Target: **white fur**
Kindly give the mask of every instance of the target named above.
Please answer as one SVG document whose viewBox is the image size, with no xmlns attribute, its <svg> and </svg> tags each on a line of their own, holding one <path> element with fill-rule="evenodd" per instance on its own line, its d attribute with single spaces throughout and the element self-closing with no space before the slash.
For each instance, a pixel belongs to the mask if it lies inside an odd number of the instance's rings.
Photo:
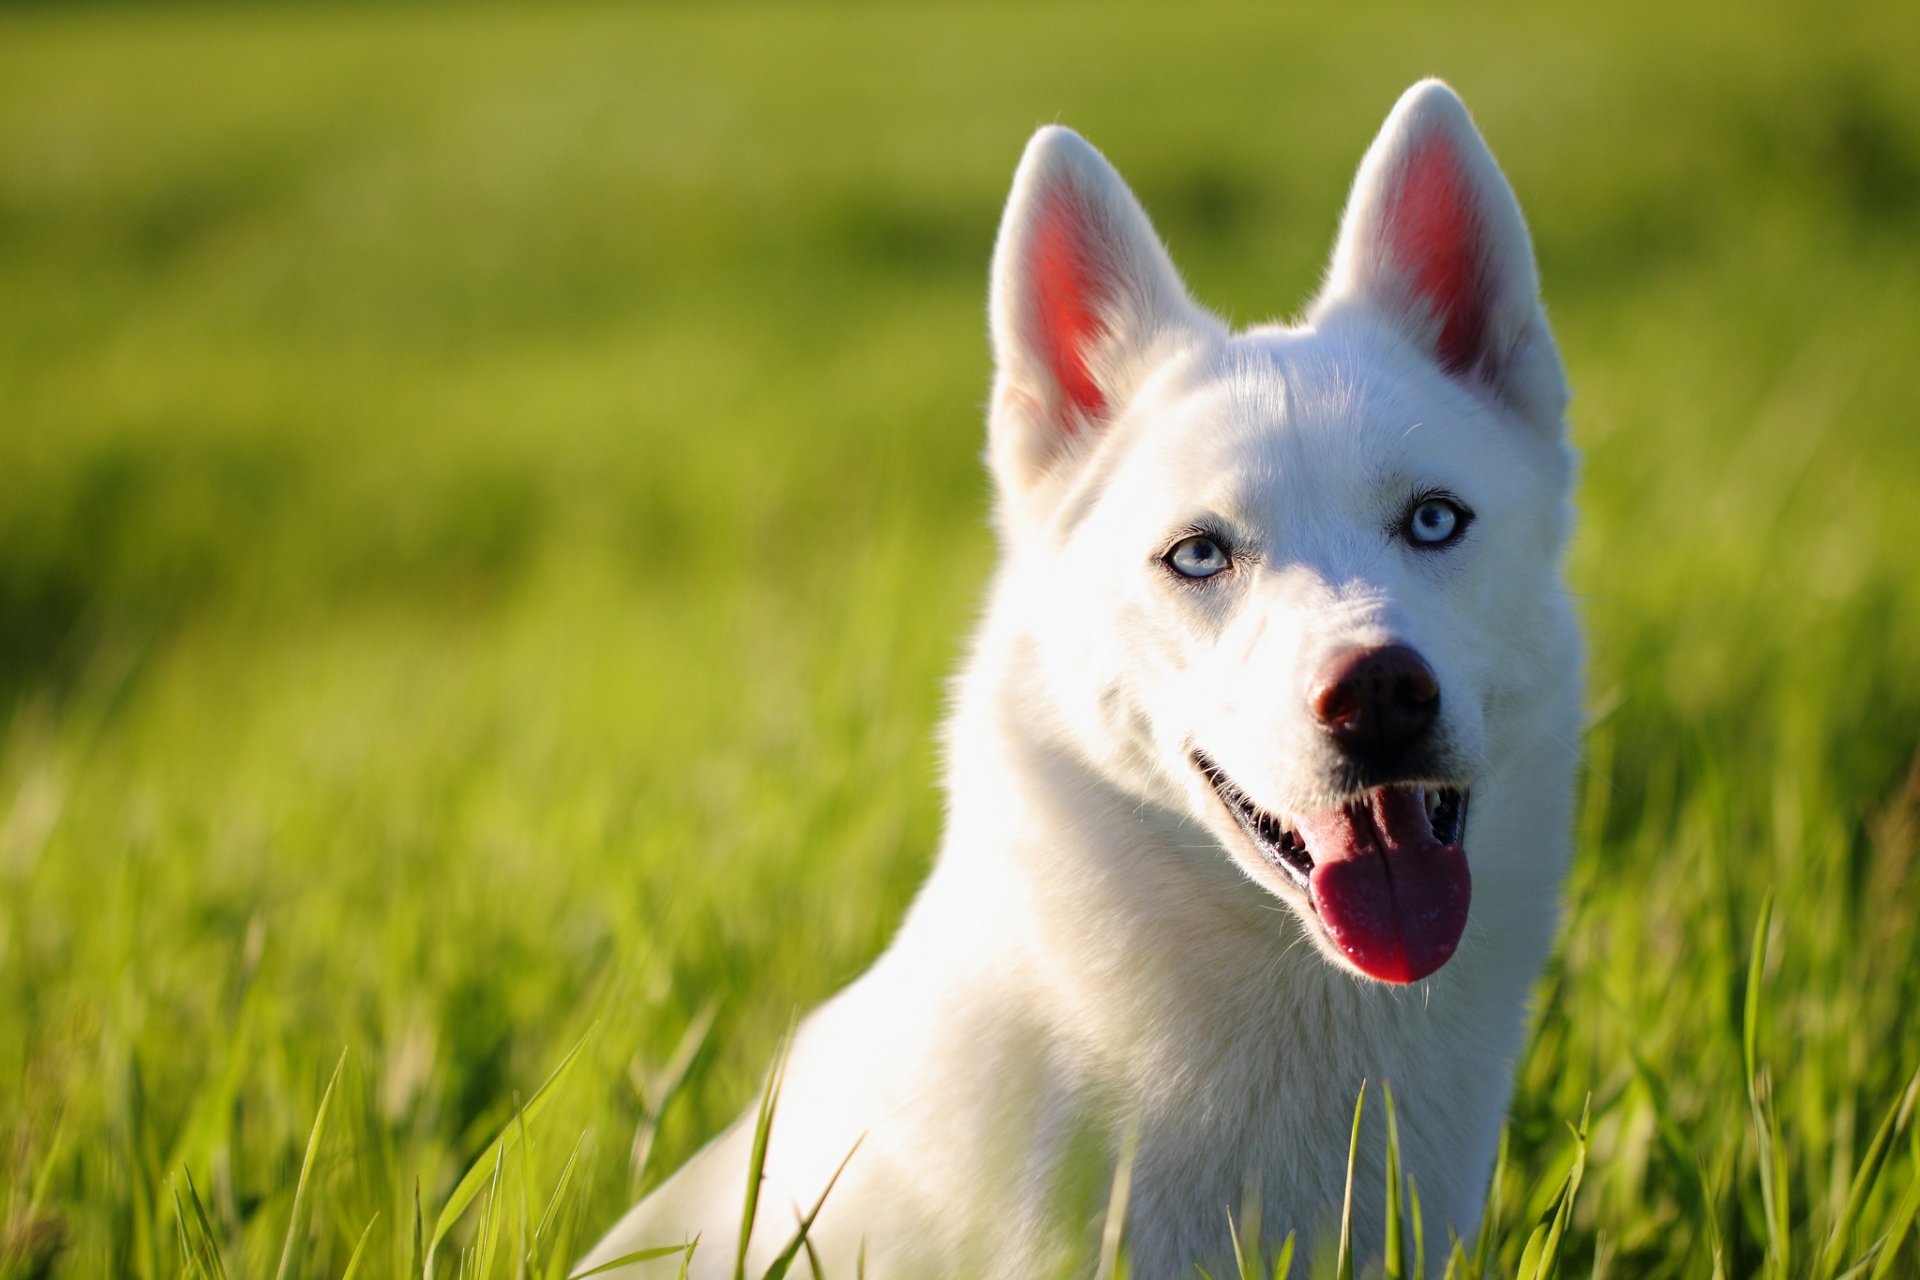
<svg viewBox="0 0 1920 1280">
<path fill-rule="evenodd" d="M 1016 175 L 992 270 L 995 383 L 989 436 L 1004 556 L 947 728 L 949 821 L 936 866 L 894 942 L 867 973 L 801 1023 L 784 1084 L 748 1270 L 759 1274 L 863 1134 L 811 1237 L 828 1276 L 850 1276 L 864 1239 L 868 1275 L 1039 1274 L 1059 1244 L 1046 1209 L 1056 1164 L 1078 1136 L 1138 1135 L 1126 1232 L 1136 1277 L 1223 1272 L 1229 1217 L 1255 1189 L 1271 1241 L 1290 1226 L 1323 1248 L 1342 1193 L 1353 1100 L 1363 1080 L 1393 1085 L 1406 1167 L 1419 1180 L 1429 1257 L 1477 1224 L 1531 986 L 1553 940 L 1566 855 L 1579 718 L 1579 640 L 1559 575 L 1573 465 L 1561 422 L 1566 390 L 1539 302 L 1530 244 L 1511 192 L 1455 95 L 1431 80 L 1405 94 L 1361 166 L 1325 288 L 1303 324 L 1232 333 L 1191 301 L 1132 195 L 1097 151 L 1057 126 L 1036 134 Z M 1419 649 L 1445 689 L 1440 728 L 1456 778 L 1470 782 L 1471 916 L 1457 954 L 1417 987 L 1389 987 L 1358 976 L 1327 942 L 1308 904 L 1254 853 L 1189 761 L 1199 745 L 1267 809 L 1293 812 L 1337 798 L 1327 749 L 1305 707 L 1305 681 L 1338 648 L 1393 640 Z M 1438 130 L 1460 158 L 1484 248 L 1485 351 L 1467 371 L 1444 372 L 1433 356 L 1437 317 L 1406 285 L 1412 245 L 1395 243 L 1391 185 L 1408 149 Z M 624 1218 L 584 1263 L 701 1234 L 694 1275 L 731 1274 L 751 1139 L 749 1113 Z M 1080 203 L 1101 320 L 1087 363 L 1105 402 L 1092 412 L 1061 391 L 1036 330 L 1030 250 L 1045 200 L 1064 186 Z M 1249 559 L 1228 581 L 1183 588 L 1157 562 L 1169 541 L 1200 516 L 1224 523 Z M 1390 531 L 1411 494 L 1426 485 L 1457 493 L 1479 516 L 1465 542 L 1439 554 L 1412 549 Z M 1362 1142 L 1354 1219 L 1361 1248 L 1378 1247 L 1383 1209 L 1380 1130 Z"/>
</svg>

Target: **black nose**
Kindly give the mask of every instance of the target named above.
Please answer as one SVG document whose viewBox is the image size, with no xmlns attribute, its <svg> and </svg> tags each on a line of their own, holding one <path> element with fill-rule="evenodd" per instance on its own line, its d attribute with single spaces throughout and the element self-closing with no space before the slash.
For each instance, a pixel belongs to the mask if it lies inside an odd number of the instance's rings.
<svg viewBox="0 0 1920 1280">
<path fill-rule="evenodd" d="M 1401 644 L 1343 651 L 1322 668 L 1310 687 L 1309 706 L 1325 731 L 1347 755 L 1386 761 L 1420 741 L 1430 730 L 1440 706 L 1440 687 L 1432 670 L 1416 651 Z"/>
</svg>

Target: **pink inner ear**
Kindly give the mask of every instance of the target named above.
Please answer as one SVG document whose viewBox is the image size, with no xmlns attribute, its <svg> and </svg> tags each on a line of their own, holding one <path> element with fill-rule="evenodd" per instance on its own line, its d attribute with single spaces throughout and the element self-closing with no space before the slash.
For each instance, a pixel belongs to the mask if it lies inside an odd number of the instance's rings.
<svg viewBox="0 0 1920 1280">
<path fill-rule="evenodd" d="M 1407 273 L 1411 292 L 1431 305 L 1440 325 L 1435 354 L 1446 369 L 1457 374 L 1470 370 L 1483 357 L 1486 337 L 1488 300 L 1477 213 L 1466 175 L 1449 138 L 1436 133 L 1418 142 L 1402 168 L 1387 219 L 1389 258 Z"/>
<path fill-rule="evenodd" d="M 1105 332 L 1097 312 L 1106 299 L 1105 284 L 1091 250 L 1093 242 L 1084 205 L 1072 189 L 1064 186 L 1042 200 L 1027 263 L 1032 292 L 1032 319 L 1036 345 L 1057 387 L 1076 408 L 1092 416 L 1105 410 L 1106 399 L 1087 367 L 1090 348 Z"/>
</svg>

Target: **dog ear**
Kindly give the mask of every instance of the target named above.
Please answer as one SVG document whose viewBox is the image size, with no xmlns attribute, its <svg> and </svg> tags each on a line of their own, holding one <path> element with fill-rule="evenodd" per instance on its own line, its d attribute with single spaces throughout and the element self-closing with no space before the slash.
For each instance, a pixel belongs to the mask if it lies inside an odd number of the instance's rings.
<svg viewBox="0 0 1920 1280">
<path fill-rule="evenodd" d="M 1539 285 L 1532 247 L 1517 200 L 1460 99 L 1438 79 L 1416 83 L 1399 100 L 1360 165 L 1344 216 L 1326 286 L 1309 314 L 1316 324 L 1339 308 L 1359 303 L 1383 315 L 1449 373 L 1486 388 L 1522 418 L 1558 430 L 1568 397 L 1564 375 L 1539 299 Z"/>
<path fill-rule="evenodd" d="M 1135 197 L 1106 159 L 1070 129 L 1052 125 L 1035 133 L 1020 162 L 998 235 L 992 269 L 990 316 L 996 375 L 990 419 L 990 461 L 1004 494 L 1021 497 L 1085 448 L 1120 411 L 1166 339 L 1204 323 Z"/>
</svg>

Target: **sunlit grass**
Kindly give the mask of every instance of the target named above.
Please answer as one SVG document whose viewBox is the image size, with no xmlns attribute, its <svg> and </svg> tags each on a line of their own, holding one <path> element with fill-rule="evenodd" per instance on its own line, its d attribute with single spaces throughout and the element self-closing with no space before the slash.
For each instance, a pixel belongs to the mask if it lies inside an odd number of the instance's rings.
<svg viewBox="0 0 1920 1280">
<path fill-rule="evenodd" d="M 1006 179 L 1031 127 L 1058 118 L 1083 129 L 1133 180 L 1200 296 L 1245 322 L 1294 309 L 1313 286 L 1354 161 L 1401 87 L 1443 73 L 1471 103 L 1528 208 L 1569 369 L 1586 474 L 1573 576 L 1592 635 L 1590 764 L 1563 944 L 1545 979 L 1487 1229 L 1462 1273 L 1630 1276 L 1914 1275 L 1920 1132 L 1911 1122 L 1920 993 L 1920 593 L 1913 335 L 1920 330 L 1920 31 L 1912 7 L 1607 6 L 1567 15 L 1522 5 L 1399 9 L 1071 7 L 226 8 L 9 11 L 0 31 L 0 1275 L 402 1274 L 558 1275 L 628 1203 L 757 1097 L 781 1032 L 885 944 L 938 835 L 934 725 L 991 559 L 979 457 L 985 261 Z M 1299 1224 L 1240 1222 L 1248 1273 Z"/>
</svg>

